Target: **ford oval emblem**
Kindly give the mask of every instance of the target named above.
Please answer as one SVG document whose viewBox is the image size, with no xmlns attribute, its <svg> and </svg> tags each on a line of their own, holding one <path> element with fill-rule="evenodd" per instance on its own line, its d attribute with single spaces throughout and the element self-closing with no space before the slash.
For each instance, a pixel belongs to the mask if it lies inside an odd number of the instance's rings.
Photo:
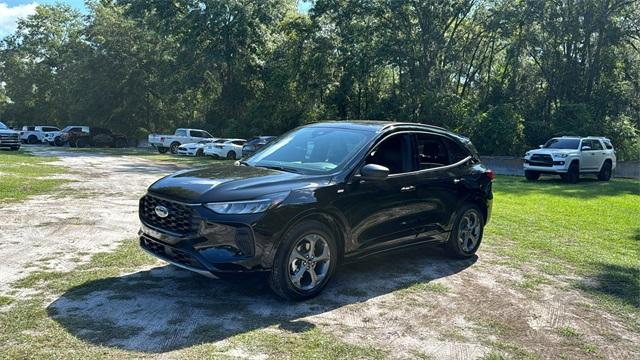
<svg viewBox="0 0 640 360">
<path fill-rule="evenodd" d="M 169 213 L 168 209 L 165 207 L 160 205 L 155 207 L 155 212 L 157 216 L 161 218 L 165 218 L 168 217 Z"/>
</svg>

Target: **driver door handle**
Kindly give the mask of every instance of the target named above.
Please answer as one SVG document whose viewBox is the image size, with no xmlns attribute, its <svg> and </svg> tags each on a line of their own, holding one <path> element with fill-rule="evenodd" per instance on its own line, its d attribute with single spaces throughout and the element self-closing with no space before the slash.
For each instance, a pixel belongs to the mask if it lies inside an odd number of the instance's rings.
<svg viewBox="0 0 640 360">
<path fill-rule="evenodd" d="M 401 192 L 411 192 L 416 190 L 416 187 L 414 186 L 406 186 L 401 188 Z"/>
</svg>

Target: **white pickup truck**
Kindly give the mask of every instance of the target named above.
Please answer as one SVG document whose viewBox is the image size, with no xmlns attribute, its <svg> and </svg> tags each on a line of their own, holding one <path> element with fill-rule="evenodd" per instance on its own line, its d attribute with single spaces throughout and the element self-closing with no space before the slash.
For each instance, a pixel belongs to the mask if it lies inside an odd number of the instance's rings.
<svg viewBox="0 0 640 360">
<path fill-rule="evenodd" d="M 148 138 L 149 144 L 156 148 L 159 152 L 163 154 L 169 151 L 173 154 L 176 154 L 180 145 L 188 143 L 196 143 L 202 140 L 215 138 L 211 134 L 204 130 L 198 129 L 178 128 L 173 135 L 165 135 L 151 134 Z"/>
<path fill-rule="evenodd" d="M 45 137 L 47 133 L 56 132 L 60 132 L 60 128 L 49 126 L 23 126 L 22 130 L 20 133 L 20 138 L 22 142 L 30 144 L 35 144 L 39 142 L 45 142 Z"/>
</svg>

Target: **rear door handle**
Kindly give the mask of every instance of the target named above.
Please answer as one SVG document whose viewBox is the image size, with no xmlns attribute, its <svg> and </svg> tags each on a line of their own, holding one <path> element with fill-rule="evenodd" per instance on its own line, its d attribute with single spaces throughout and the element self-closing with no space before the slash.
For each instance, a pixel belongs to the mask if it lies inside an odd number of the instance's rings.
<svg viewBox="0 0 640 360">
<path fill-rule="evenodd" d="M 406 186 L 401 188 L 401 192 L 411 192 L 416 190 L 416 187 L 414 186 Z"/>
</svg>

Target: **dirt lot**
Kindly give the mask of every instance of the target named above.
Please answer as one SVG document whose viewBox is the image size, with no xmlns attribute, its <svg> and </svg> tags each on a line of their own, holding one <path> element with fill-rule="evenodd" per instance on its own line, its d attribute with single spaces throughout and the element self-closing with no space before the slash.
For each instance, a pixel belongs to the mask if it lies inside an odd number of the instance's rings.
<svg viewBox="0 0 640 360">
<path fill-rule="evenodd" d="M 328 334 L 346 344 L 344 349 L 359 348 L 358 352 L 337 353 L 349 357 L 474 359 L 479 358 L 596 358 L 631 359 L 640 357 L 640 336 L 633 324 L 614 313 L 604 310 L 595 300 L 573 286 L 575 275 L 551 275 L 538 271 L 535 267 L 513 268 L 498 250 L 511 244 L 507 240 L 483 245 L 477 258 L 466 261 L 450 261 L 436 247 L 378 257 L 340 269 L 334 283 L 319 297 L 311 301 L 295 304 L 283 302 L 273 296 L 258 278 L 232 283 L 207 279 L 153 260 L 133 271 L 80 283 L 61 293 L 46 291 L 46 312 L 67 334 L 90 347 L 99 346 L 116 354 L 158 358 L 211 355 L 214 348 L 218 355 L 235 358 L 308 357 L 292 344 L 295 339 L 309 339 L 307 334 Z M 123 243 L 134 239 L 137 231 L 137 201 L 149 184 L 162 175 L 178 169 L 180 165 L 156 161 L 151 157 L 123 156 L 36 149 L 34 153 L 60 156 L 60 164 L 72 170 L 66 177 L 74 180 L 55 193 L 31 198 L 21 203 L 3 205 L 3 218 L 0 236 L 0 291 L 13 297 L 28 297 L 39 290 L 12 286 L 14 282 L 36 271 L 68 271 L 87 263 L 95 253 L 115 251 Z M 321 349 L 310 357 L 326 357 Z"/>
</svg>

